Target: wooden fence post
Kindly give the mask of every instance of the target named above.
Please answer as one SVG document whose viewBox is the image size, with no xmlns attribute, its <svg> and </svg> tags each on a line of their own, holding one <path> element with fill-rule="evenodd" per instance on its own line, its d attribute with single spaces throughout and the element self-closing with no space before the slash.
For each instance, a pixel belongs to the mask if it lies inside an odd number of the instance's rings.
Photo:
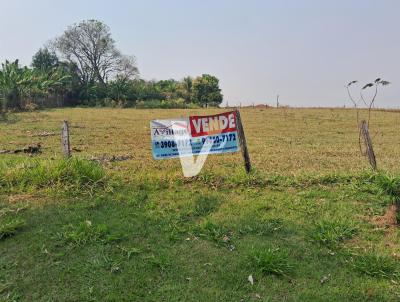
<svg viewBox="0 0 400 302">
<path fill-rule="evenodd" d="M 360 127 L 361 133 L 363 137 L 366 148 L 366 155 L 367 155 L 371 166 L 373 170 L 377 170 L 377 166 L 376 159 L 372 144 L 372 141 L 369 134 L 368 125 L 366 121 L 362 119 Z"/>
<path fill-rule="evenodd" d="M 67 158 L 71 156 L 70 148 L 69 131 L 68 121 L 64 120 L 62 125 L 61 134 L 61 139 L 62 151 L 65 157 L 67 157 Z"/>
<path fill-rule="evenodd" d="M 251 163 L 248 151 L 246 140 L 239 110 L 236 110 L 236 116 L 238 133 L 241 150 L 244 161 L 246 171 L 248 174 L 251 170 Z"/>
</svg>

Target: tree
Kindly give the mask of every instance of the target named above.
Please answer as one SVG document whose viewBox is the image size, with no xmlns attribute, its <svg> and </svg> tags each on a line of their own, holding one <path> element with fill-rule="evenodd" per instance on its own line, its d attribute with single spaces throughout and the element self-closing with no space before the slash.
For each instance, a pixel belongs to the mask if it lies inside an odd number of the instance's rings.
<svg viewBox="0 0 400 302">
<path fill-rule="evenodd" d="M 34 73 L 34 79 L 32 83 L 33 88 L 35 88 L 34 93 L 30 96 L 33 101 L 35 94 L 39 95 L 51 100 L 57 102 L 58 106 L 62 106 L 62 101 L 60 100 L 67 92 L 72 79 L 71 75 L 69 71 L 64 69 L 63 66 L 59 66 L 50 70 L 46 72 L 41 71 Z"/>
<path fill-rule="evenodd" d="M 359 127 L 359 132 L 358 141 L 361 154 L 369 156 L 370 162 L 374 169 L 376 169 L 376 161 L 374 153 L 373 154 L 372 144 L 369 138 L 366 139 L 366 134 L 369 137 L 368 130 L 370 125 L 371 111 L 375 104 L 375 101 L 378 94 L 379 87 L 386 86 L 391 83 L 380 78 L 376 78 L 375 81 L 365 84 L 360 90 L 360 97 L 357 101 L 353 96 L 350 89 L 356 85 L 359 82 L 356 80 L 351 81 L 345 86 L 347 90 L 348 96 L 354 107 L 356 111 L 356 115 L 357 127 Z M 368 121 L 363 120 L 360 124 L 360 115 L 359 110 L 362 106 L 361 101 L 365 106 L 368 110 Z M 373 94 L 369 100 L 364 97 L 363 90 L 375 88 Z M 362 148 L 361 137 L 362 132 L 364 137 L 366 146 L 370 146 L 364 152 Z"/>
<path fill-rule="evenodd" d="M 203 106 L 207 107 L 210 105 L 217 106 L 221 104 L 223 100 L 223 96 L 219 87 L 219 80 L 215 77 L 204 73 L 201 77 L 197 77 L 193 82 L 193 95 L 195 102 Z"/>
<path fill-rule="evenodd" d="M 3 63 L 0 72 L 0 91 L 2 98 L 3 115 L 7 108 L 25 109 L 26 105 L 34 102 L 35 98 L 40 97 L 47 97 L 50 95 L 58 95 L 62 93 L 64 88 L 70 77 L 60 67 L 46 72 L 41 70 L 32 70 L 25 66 L 20 68 L 18 60 L 17 60 L 13 62 L 7 61 Z"/>
<path fill-rule="evenodd" d="M 59 63 L 59 59 L 54 51 L 51 51 L 47 48 L 40 48 L 33 57 L 31 66 L 35 69 L 37 69 L 43 71 L 48 71 L 52 69 L 57 67 Z"/>
<path fill-rule="evenodd" d="M 375 104 L 375 102 L 378 92 L 380 86 L 386 86 L 390 84 L 390 82 L 380 79 L 382 78 L 378 78 L 373 81 L 373 82 L 365 84 L 360 90 L 360 96 L 359 100 L 356 100 L 353 96 L 350 90 L 351 86 L 352 87 L 359 82 L 356 80 L 351 81 L 344 87 L 346 87 L 349 98 L 357 112 L 357 125 L 359 125 L 359 110 L 361 101 L 365 106 L 368 110 L 368 119 L 367 124 L 369 125 L 371 113 L 371 111 Z M 368 101 L 364 96 L 363 91 L 370 88 L 375 88 L 372 96 Z"/>
<path fill-rule="evenodd" d="M 156 83 L 157 90 L 160 91 L 160 95 L 161 95 L 163 99 L 168 100 L 178 99 L 178 88 L 179 84 L 176 80 L 172 79 L 167 79 L 169 80 L 161 80 L 157 82 Z"/>
<path fill-rule="evenodd" d="M 128 96 L 129 92 L 130 85 L 129 81 L 123 78 L 117 78 L 116 80 L 112 81 L 109 82 L 108 89 L 108 97 L 115 101 L 125 101 L 128 99 L 129 95 Z"/>
<path fill-rule="evenodd" d="M 21 108 L 21 100 L 22 96 L 27 90 L 27 88 L 31 80 L 31 74 L 29 74 L 28 69 L 24 69 L 19 67 L 19 61 L 17 60 L 10 62 L 6 60 L 6 62 L 2 64 L 2 68 L 0 72 L 0 89 L 2 97 L 2 101 L 3 115 L 8 107 L 17 108 Z"/>
<path fill-rule="evenodd" d="M 80 81 L 79 72 L 76 64 L 70 62 L 60 61 L 59 64 L 58 69 L 61 70 L 64 74 L 69 76 L 68 82 L 67 80 L 62 88 L 63 90 L 63 94 L 65 101 L 65 105 L 77 105 L 81 104 L 82 95 L 86 95 L 86 91 L 82 90 L 87 87 L 83 87 Z"/>
<path fill-rule="evenodd" d="M 189 76 L 188 76 L 184 78 L 183 79 L 181 83 L 182 95 L 184 99 L 186 104 L 191 103 L 192 99 L 193 89 L 193 79 Z"/>
<path fill-rule="evenodd" d="M 96 82 L 105 85 L 108 79 L 114 78 L 118 75 L 122 75 L 127 78 L 135 77 L 138 73 L 134 57 L 124 56 L 116 47 L 108 26 L 100 21 L 94 20 L 87 20 L 71 26 L 59 37 L 54 40 L 53 44 L 55 48 L 61 55 L 67 61 L 76 65 L 78 70 L 79 76 L 82 84 L 87 86 Z"/>
</svg>

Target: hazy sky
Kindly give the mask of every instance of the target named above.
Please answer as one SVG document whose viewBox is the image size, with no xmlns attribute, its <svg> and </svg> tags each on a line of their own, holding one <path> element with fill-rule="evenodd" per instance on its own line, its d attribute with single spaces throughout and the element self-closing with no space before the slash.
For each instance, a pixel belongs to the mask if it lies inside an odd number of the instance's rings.
<svg viewBox="0 0 400 302">
<path fill-rule="evenodd" d="M 144 79 L 180 79 L 187 75 L 213 74 L 219 78 L 225 101 L 230 104 L 275 103 L 276 93 L 281 95 L 281 103 L 299 106 L 349 106 L 344 86 L 347 81 L 357 79 L 364 83 L 380 76 L 393 83 L 382 91 L 376 103 L 384 107 L 400 107 L 400 0 L 343 0 L 327 1 L 319 0 L 266 1 L 201 0 L 128 1 L 116 0 L 108 1 L 0 0 L 0 60 L 20 58 L 22 64 L 30 64 L 32 55 L 47 41 L 61 34 L 67 26 L 84 19 L 100 19 L 110 26 L 113 36 L 122 52 L 136 56 L 141 75 Z"/>
</svg>

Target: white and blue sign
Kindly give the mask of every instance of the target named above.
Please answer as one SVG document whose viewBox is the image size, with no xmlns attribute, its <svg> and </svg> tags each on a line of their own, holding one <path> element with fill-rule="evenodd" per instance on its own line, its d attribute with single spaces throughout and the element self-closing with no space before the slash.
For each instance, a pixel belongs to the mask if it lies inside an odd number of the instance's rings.
<svg viewBox="0 0 400 302">
<path fill-rule="evenodd" d="M 236 124 L 236 112 L 228 112 L 226 113 L 209 116 L 193 116 L 186 118 L 171 120 L 155 120 L 151 121 L 151 126 L 152 152 L 154 159 L 159 159 L 174 158 L 193 155 L 210 154 L 233 152 L 239 151 L 239 142 Z"/>
</svg>

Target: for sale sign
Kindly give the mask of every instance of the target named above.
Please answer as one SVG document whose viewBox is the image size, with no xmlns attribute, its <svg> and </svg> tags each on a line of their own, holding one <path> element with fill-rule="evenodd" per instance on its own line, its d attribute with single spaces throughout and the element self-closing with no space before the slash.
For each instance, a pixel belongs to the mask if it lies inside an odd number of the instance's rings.
<svg viewBox="0 0 400 302">
<path fill-rule="evenodd" d="M 196 155 L 234 152 L 239 151 L 239 144 L 237 126 L 237 120 L 236 111 L 207 116 L 191 116 L 187 118 L 164 120 L 155 120 L 151 121 L 151 126 L 152 151 L 154 159 L 159 159 L 180 157 Z"/>
</svg>

